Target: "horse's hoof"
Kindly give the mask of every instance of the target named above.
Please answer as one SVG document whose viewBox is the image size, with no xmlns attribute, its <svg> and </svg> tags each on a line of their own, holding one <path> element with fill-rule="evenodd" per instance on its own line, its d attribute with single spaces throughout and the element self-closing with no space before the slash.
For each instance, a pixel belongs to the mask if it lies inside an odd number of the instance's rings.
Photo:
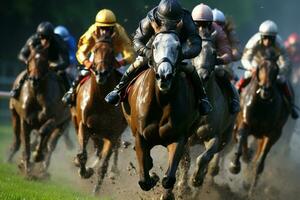
<svg viewBox="0 0 300 200">
<path fill-rule="evenodd" d="M 94 170 L 91 168 L 86 168 L 88 169 L 84 170 L 79 169 L 79 174 L 81 178 L 87 179 L 91 177 L 94 173 Z"/>
<path fill-rule="evenodd" d="M 93 193 L 93 196 L 96 197 L 100 189 L 101 188 L 97 185 L 95 185 L 92 193 Z"/>
<path fill-rule="evenodd" d="M 215 166 L 217 167 L 212 167 L 210 170 L 210 175 L 213 176 L 213 177 L 218 175 L 219 173 L 219 166 Z"/>
<path fill-rule="evenodd" d="M 77 167 L 80 167 L 80 162 L 78 158 L 79 157 L 75 157 L 73 163 L 74 161 L 74 165 Z"/>
<path fill-rule="evenodd" d="M 169 189 L 173 188 L 176 181 L 176 178 L 174 177 L 164 177 L 162 181 L 162 185 L 165 189 Z"/>
<path fill-rule="evenodd" d="M 151 189 L 156 185 L 159 180 L 159 177 L 154 173 L 153 172 L 148 182 L 146 181 L 141 181 L 141 180 L 138 182 L 140 186 L 141 189 L 145 191 L 149 191 Z"/>
<path fill-rule="evenodd" d="M 238 164 L 236 166 L 232 161 L 230 164 L 229 171 L 233 174 L 238 174 L 240 172 L 241 168 L 240 162 L 236 163 Z"/>
<path fill-rule="evenodd" d="M 247 154 L 242 156 L 242 160 L 246 163 L 250 163 L 250 162 L 252 159 L 254 154 L 254 150 L 251 148 L 249 148 Z"/>
<path fill-rule="evenodd" d="M 192 182 L 191 180 L 192 184 L 193 187 L 198 187 L 202 186 L 204 180 L 202 179 L 196 178 L 192 178 Z"/>
<path fill-rule="evenodd" d="M 162 196 L 161 194 L 160 200 L 175 200 L 175 196 L 174 196 L 173 192 L 165 192 Z"/>
<path fill-rule="evenodd" d="M 39 153 L 35 151 L 33 154 L 33 158 L 34 162 L 39 162 L 43 161 L 45 157 L 43 153 Z"/>
</svg>

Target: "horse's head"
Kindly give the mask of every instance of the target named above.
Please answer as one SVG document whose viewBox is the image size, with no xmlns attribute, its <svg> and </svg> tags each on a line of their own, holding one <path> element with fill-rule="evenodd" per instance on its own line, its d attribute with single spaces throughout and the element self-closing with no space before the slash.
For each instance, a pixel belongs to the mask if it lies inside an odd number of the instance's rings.
<svg viewBox="0 0 300 200">
<path fill-rule="evenodd" d="M 31 50 L 30 57 L 29 55 L 28 62 L 27 71 L 28 75 L 28 79 L 31 85 L 35 88 L 39 87 L 39 86 L 41 82 L 48 73 L 49 71 L 48 53 L 48 49 L 47 48 L 43 48 L 40 46 L 35 47 L 31 46 L 30 48 Z"/>
<path fill-rule="evenodd" d="M 170 90 L 172 83 L 173 78 L 175 77 L 176 71 L 176 65 L 178 61 L 179 53 L 181 50 L 181 46 L 179 38 L 176 32 L 169 31 L 167 32 L 162 32 L 157 34 L 152 44 L 153 56 L 152 64 L 154 68 L 156 75 L 155 74 L 156 79 L 156 83 L 158 87 L 161 92 L 166 93 Z"/>
<path fill-rule="evenodd" d="M 207 72 L 211 72 L 214 68 L 216 60 L 216 51 L 214 43 L 216 34 L 216 32 L 214 32 L 209 34 L 207 33 L 199 34 L 202 35 L 202 49 L 199 55 L 192 60 L 193 65 L 195 66 L 198 72 L 204 80 L 207 80 L 209 75 Z"/>
<path fill-rule="evenodd" d="M 104 85 L 111 74 L 114 68 L 117 64 L 117 62 L 114 56 L 112 41 L 110 37 L 107 37 L 97 40 L 94 49 L 94 58 L 93 63 L 94 63 L 91 69 L 92 72 L 95 76 L 97 84 Z"/>
<path fill-rule="evenodd" d="M 270 99 L 272 97 L 272 93 L 274 85 L 276 85 L 276 79 L 279 72 L 279 68 L 276 62 L 275 61 L 267 60 L 262 60 L 262 61 L 258 67 L 255 74 L 259 88 L 258 89 L 256 92 L 260 97 L 261 99 L 266 100 Z"/>
</svg>

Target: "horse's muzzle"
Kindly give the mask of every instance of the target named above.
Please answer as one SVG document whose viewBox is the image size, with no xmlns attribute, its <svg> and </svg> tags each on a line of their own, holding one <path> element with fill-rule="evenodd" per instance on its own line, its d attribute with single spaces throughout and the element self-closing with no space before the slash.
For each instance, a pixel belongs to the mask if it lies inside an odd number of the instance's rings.
<svg viewBox="0 0 300 200">
<path fill-rule="evenodd" d="M 164 93 L 167 93 L 171 88 L 173 76 L 172 74 L 168 74 L 167 76 L 159 76 L 159 74 L 156 74 L 156 80 L 159 90 Z"/>
</svg>

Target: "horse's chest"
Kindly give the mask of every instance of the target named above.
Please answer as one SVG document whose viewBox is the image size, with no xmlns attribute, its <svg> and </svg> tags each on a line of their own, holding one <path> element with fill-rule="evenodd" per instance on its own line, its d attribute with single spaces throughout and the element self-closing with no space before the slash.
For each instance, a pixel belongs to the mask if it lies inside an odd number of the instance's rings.
<svg viewBox="0 0 300 200">
<path fill-rule="evenodd" d="M 244 111 L 244 115 L 245 115 L 248 122 L 254 130 L 260 130 L 267 131 L 277 126 L 278 118 L 278 109 L 276 109 L 276 104 L 272 103 L 274 102 L 266 103 L 256 102 L 253 106 L 248 106 Z"/>
</svg>

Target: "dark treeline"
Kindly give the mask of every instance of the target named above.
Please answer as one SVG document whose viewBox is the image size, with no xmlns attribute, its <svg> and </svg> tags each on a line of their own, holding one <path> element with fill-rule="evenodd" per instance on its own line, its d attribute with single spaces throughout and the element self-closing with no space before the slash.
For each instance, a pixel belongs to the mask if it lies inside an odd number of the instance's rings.
<svg viewBox="0 0 300 200">
<path fill-rule="evenodd" d="M 0 5 L 1 39 L 0 56 L 0 60 L 8 60 L 15 59 L 18 52 L 26 40 L 35 30 L 40 21 L 50 20 L 54 25 L 66 25 L 77 39 L 94 21 L 94 17 L 101 8 L 109 8 L 115 12 L 119 21 L 127 30 L 129 34 L 133 33 L 137 26 L 140 19 L 144 17 L 149 10 L 159 3 L 160 0 L 84 0 L 1 0 Z M 278 23 L 281 32 L 284 37 L 291 32 L 300 30 L 298 19 L 300 19 L 300 12 L 298 12 L 300 5 L 300 1 L 296 0 L 287 0 L 283 1 L 279 0 L 207 0 L 203 1 L 189 0 L 181 0 L 181 4 L 186 8 L 190 10 L 196 5 L 201 2 L 206 3 L 213 8 L 217 7 L 222 10 L 235 21 L 238 31 L 243 43 L 256 31 L 259 24 L 264 20 L 271 19 Z"/>
</svg>

